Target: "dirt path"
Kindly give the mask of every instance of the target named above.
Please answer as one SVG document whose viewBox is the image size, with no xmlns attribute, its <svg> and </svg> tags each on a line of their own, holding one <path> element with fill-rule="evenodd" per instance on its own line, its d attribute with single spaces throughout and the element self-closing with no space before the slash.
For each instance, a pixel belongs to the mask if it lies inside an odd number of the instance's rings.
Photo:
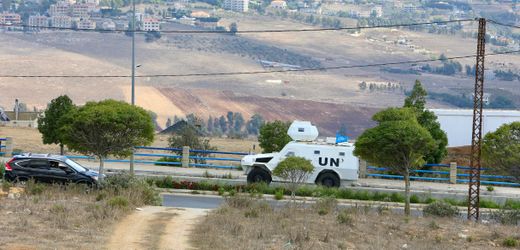
<svg viewBox="0 0 520 250">
<path fill-rule="evenodd" d="M 125 249 L 129 250 L 136 249 L 190 249 L 189 236 L 191 230 L 198 219 L 206 214 L 208 210 L 202 209 L 189 209 L 177 208 L 155 207 L 145 207 L 140 211 L 136 211 L 115 226 L 113 233 L 107 246 L 108 249 Z"/>
</svg>

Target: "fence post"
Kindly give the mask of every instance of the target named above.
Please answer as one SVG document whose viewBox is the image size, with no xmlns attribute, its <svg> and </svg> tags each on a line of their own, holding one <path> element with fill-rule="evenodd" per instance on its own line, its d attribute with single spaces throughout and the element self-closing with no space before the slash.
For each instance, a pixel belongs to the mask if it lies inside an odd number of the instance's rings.
<svg viewBox="0 0 520 250">
<path fill-rule="evenodd" d="M 183 146 L 182 151 L 182 157 L 181 164 L 182 162 L 182 167 L 189 167 L 189 159 L 190 153 L 189 155 L 190 147 L 188 146 Z"/>
<path fill-rule="evenodd" d="M 363 160 L 360 159 L 359 162 L 359 178 L 366 178 L 367 176 L 367 162 Z"/>
<path fill-rule="evenodd" d="M 450 183 L 452 184 L 456 184 L 457 182 L 457 163 L 455 162 L 450 162 Z"/>
<path fill-rule="evenodd" d="M 12 156 L 13 150 L 13 141 L 12 137 L 6 137 L 6 142 L 5 147 L 6 145 L 4 157 Z"/>
</svg>

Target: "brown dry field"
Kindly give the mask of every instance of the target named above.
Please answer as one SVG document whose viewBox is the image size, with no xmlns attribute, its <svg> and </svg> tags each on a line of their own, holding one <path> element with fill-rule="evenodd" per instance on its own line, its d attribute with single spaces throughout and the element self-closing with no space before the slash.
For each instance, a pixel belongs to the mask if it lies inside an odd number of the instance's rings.
<svg viewBox="0 0 520 250">
<path fill-rule="evenodd" d="M 520 230 L 514 226 L 468 222 L 461 219 L 429 217 L 406 217 L 400 214 L 396 214 L 384 209 L 376 209 L 368 207 L 360 207 L 342 210 L 336 209 L 332 206 L 303 208 L 299 207 L 286 207 L 273 209 L 264 202 L 253 202 L 252 204 L 235 200 L 210 213 L 196 228 L 191 238 L 195 246 L 203 250 L 246 249 L 424 249 L 505 249 L 502 242 L 509 237 L 520 239 Z M 343 222 L 338 219 L 339 213 L 343 215 Z M 319 216 L 320 210 L 328 212 Z"/>
<path fill-rule="evenodd" d="M 44 153 L 59 153 L 59 147 L 56 145 L 44 145 L 41 140 L 41 135 L 37 129 L 31 128 L 17 128 L 0 126 L 0 137 L 13 137 L 14 149 L 20 149 L 25 152 Z M 253 139 L 242 139 L 244 140 L 221 138 L 210 138 L 210 144 L 218 148 L 216 150 L 238 152 L 247 152 L 252 151 L 253 145 L 255 145 L 256 152 L 260 152 L 260 148 L 257 141 Z M 153 143 L 152 146 L 163 147 L 168 147 L 168 136 L 157 134 Z"/>
</svg>

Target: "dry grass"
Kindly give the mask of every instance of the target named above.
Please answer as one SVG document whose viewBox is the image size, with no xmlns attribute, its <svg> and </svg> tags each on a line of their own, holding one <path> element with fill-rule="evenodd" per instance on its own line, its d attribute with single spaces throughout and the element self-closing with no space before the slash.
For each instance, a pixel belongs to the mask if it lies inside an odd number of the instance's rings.
<svg viewBox="0 0 520 250">
<path fill-rule="evenodd" d="M 518 239 L 520 235 L 518 228 L 499 225 L 477 224 L 457 219 L 437 218 L 428 217 L 422 218 L 407 218 L 401 215 L 393 214 L 385 209 L 375 209 L 362 207 L 343 210 L 334 209 L 330 212 L 322 212 L 333 203 L 327 202 L 320 206 L 314 206 L 309 208 L 293 207 L 285 207 L 273 210 L 264 202 L 250 202 L 234 200 L 208 215 L 203 222 L 198 225 L 192 235 L 192 242 L 201 249 L 356 249 L 485 249 L 500 248 L 504 239 L 511 237 Z"/>
<path fill-rule="evenodd" d="M 27 128 L 5 127 L 0 126 L 0 137 L 13 137 L 14 148 L 23 150 L 24 152 L 45 153 L 59 153 L 59 146 L 55 145 L 44 145 L 42 142 L 41 135 L 37 129 L 33 128 Z M 211 145 L 217 147 L 217 149 L 221 151 L 246 152 L 253 151 L 252 148 L 256 144 L 254 152 L 258 153 L 262 151 L 255 139 L 242 139 L 213 138 L 209 141 Z M 153 143 L 152 146 L 161 147 L 168 147 L 168 135 L 161 135 L 157 134 Z M 162 151 L 157 151 L 157 153 L 165 153 Z"/>
<path fill-rule="evenodd" d="M 112 225 L 131 211 L 137 206 L 141 206 L 150 201 L 143 181 L 143 186 L 133 185 L 129 188 L 108 188 L 101 190 L 88 190 L 85 186 L 75 185 L 64 186 L 33 183 L 27 183 L 25 190 L 18 198 L 12 199 L 0 197 L 0 226 L 3 230 L 0 235 L 1 249 L 18 249 L 22 243 L 22 248 L 35 249 L 99 249 L 108 238 Z"/>
</svg>

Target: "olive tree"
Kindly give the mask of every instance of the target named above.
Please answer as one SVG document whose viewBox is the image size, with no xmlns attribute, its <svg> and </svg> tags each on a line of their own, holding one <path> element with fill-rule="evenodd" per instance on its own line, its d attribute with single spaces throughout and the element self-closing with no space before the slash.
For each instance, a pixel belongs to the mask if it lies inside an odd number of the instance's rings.
<svg viewBox="0 0 520 250">
<path fill-rule="evenodd" d="M 85 154 L 89 154 L 97 156 L 100 160 L 99 177 L 102 181 L 104 168 L 104 161 L 109 155 L 113 155 L 117 157 L 125 157 L 131 155 L 134 146 L 151 144 L 154 137 L 154 125 L 150 114 L 145 110 L 139 107 L 131 105 L 121 101 L 108 100 L 97 102 L 89 102 L 70 113 L 65 118 L 67 122 L 62 129 L 65 136 L 65 143 L 69 149 Z"/>
<path fill-rule="evenodd" d="M 482 154 L 484 161 L 486 164 L 504 174 L 511 175 L 518 181 L 520 181 L 520 122 L 514 122 L 509 124 L 505 124 L 501 126 L 494 132 L 486 134 L 483 140 L 482 150 Z"/>
<path fill-rule="evenodd" d="M 262 148 L 264 153 L 278 152 L 288 143 L 292 140 L 287 133 L 290 125 L 288 122 L 278 121 L 273 122 L 268 122 L 264 124 L 260 127 L 259 134 L 258 138 L 259 144 Z"/>
<path fill-rule="evenodd" d="M 71 110 L 76 109 L 71 99 L 67 95 L 63 95 L 53 99 L 46 109 L 43 114 L 38 120 L 38 129 L 42 135 L 42 139 L 44 144 L 58 144 L 60 147 L 60 154 L 63 155 L 64 153 L 64 137 L 60 130 L 63 125 L 63 117 L 68 114 Z"/>
<path fill-rule="evenodd" d="M 273 171 L 273 175 L 282 178 L 288 182 L 288 188 L 291 192 L 291 197 L 294 202 L 296 188 L 307 180 L 310 174 L 314 171 L 314 167 L 310 161 L 302 157 L 293 156 L 289 156 L 279 163 Z"/>
<path fill-rule="evenodd" d="M 403 175 L 405 182 L 405 214 L 410 216 L 410 171 L 423 165 L 425 155 L 430 152 L 435 146 L 435 142 L 429 132 L 418 123 L 413 110 L 406 108 L 390 108 L 375 114 L 373 120 L 379 123 L 375 127 L 368 129 L 359 137 L 355 143 L 355 147 L 354 154 L 359 157 L 371 163 L 381 167 L 388 167 L 393 171 Z"/>
</svg>

